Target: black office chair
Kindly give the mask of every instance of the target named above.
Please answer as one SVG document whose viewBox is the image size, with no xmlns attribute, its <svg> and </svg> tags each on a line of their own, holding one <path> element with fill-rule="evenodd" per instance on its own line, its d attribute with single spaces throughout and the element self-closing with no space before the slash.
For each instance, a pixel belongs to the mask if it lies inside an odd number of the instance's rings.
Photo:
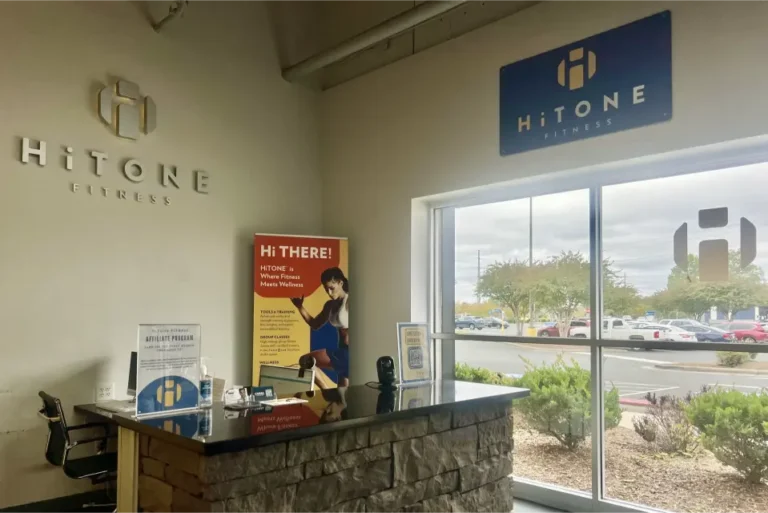
<svg viewBox="0 0 768 513">
<path fill-rule="evenodd" d="M 108 483 L 116 478 L 117 466 L 117 454 L 106 452 L 108 440 L 115 436 L 109 434 L 109 426 L 105 423 L 90 423 L 74 426 L 67 426 L 60 400 L 40 390 L 39 395 L 43 402 L 43 407 L 38 413 L 47 423 L 49 431 L 46 446 L 45 456 L 47 461 L 53 465 L 62 467 L 65 475 L 73 479 L 90 479 L 93 484 Z M 96 455 L 73 459 L 69 459 L 69 452 L 76 447 L 91 443 L 98 443 Z M 70 439 L 70 432 L 78 430 L 99 428 L 103 431 L 103 435 L 99 436 L 74 440 Z M 83 507 L 104 507 L 112 504 L 88 504 Z"/>
</svg>

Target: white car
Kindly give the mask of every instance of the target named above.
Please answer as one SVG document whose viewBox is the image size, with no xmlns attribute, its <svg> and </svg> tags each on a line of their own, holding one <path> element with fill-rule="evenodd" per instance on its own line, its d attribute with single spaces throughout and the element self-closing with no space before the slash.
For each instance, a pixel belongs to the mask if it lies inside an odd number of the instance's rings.
<svg viewBox="0 0 768 513">
<path fill-rule="evenodd" d="M 602 336 L 604 339 L 625 340 L 665 340 L 665 334 L 671 327 L 656 324 L 627 321 L 617 318 L 605 318 L 603 322 Z M 578 338 L 590 338 L 590 327 L 572 327 L 570 331 L 570 336 Z"/>
<path fill-rule="evenodd" d="M 675 342 L 695 342 L 697 339 L 695 334 L 680 327 L 672 325 L 665 325 L 646 322 L 647 323 L 636 323 L 635 327 L 637 328 L 649 330 L 658 330 L 660 333 L 660 338 L 664 340 Z"/>
<path fill-rule="evenodd" d="M 666 336 L 669 341 L 678 342 L 696 342 L 697 340 L 696 334 L 677 326 L 667 326 L 668 330 L 664 332 Z"/>
<path fill-rule="evenodd" d="M 663 319 L 657 323 L 661 325 L 675 326 L 679 326 L 692 325 L 697 326 L 708 327 L 708 326 L 696 320 L 692 319 Z"/>
</svg>

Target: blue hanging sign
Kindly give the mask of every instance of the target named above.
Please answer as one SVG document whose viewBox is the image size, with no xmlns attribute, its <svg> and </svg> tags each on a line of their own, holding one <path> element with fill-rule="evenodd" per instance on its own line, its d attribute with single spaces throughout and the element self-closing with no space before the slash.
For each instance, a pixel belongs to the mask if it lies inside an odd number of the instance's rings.
<svg viewBox="0 0 768 513">
<path fill-rule="evenodd" d="M 665 11 L 657 14 L 570 44 L 505 66 L 500 69 L 500 152 L 502 156 L 579 140 L 670 120 L 672 115 L 671 58 L 671 12 Z"/>
</svg>

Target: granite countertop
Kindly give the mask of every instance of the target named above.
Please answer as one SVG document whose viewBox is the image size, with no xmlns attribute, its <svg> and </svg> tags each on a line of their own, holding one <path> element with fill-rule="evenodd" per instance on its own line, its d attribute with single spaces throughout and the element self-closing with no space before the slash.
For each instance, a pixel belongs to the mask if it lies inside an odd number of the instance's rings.
<svg viewBox="0 0 768 513">
<path fill-rule="evenodd" d="M 113 420 L 121 426 L 206 455 L 230 452 L 341 430 L 420 416 L 450 409 L 475 407 L 527 397 L 530 391 L 526 389 L 448 380 L 401 387 L 389 392 L 363 385 L 318 391 L 302 395 L 309 402 L 259 410 L 227 411 L 222 403 L 215 403 L 213 407 L 206 410 L 170 416 L 136 419 L 127 414 L 113 414 Z"/>
</svg>

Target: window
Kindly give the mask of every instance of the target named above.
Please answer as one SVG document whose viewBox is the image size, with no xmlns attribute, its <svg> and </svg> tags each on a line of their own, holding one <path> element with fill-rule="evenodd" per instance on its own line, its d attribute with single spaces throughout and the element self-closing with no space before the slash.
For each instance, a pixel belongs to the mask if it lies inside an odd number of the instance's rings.
<svg viewBox="0 0 768 513">
<path fill-rule="evenodd" d="M 745 412 L 763 411 L 750 402 L 768 400 L 768 382 L 749 369 L 768 369 L 768 335 L 753 332 L 768 315 L 768 217 L 764 213 L 763 191 L 768 190 L 768 163 L 702 171 L 670 164 L 657 174 L 646 169 L 588 177 L 572 190 L 563 190 L 564 181 L 543 182 L 539 191 L 532 184 L 510 189 L 510 199 L 483 204 L 481 197 L 439 207 L 440 250 L 435 252 L 442 293 L 438 315 L 456 323 L 438 333 L 439 343 L 451 347 L 442 369 L 455 369 L 456 378 L 520 386 L 537 385 L 538 395 L 515 405 L 516 492 L 536 489 L 539 498 L 564 495 L 589 501 L 577 509 L 605 511 L 616 505 L 668 509 L 754 511 L 754 504 L 768 504 L 768 487 L 744 485 L 750 477 L 727 461 L 718 459 L 735 439 L 761 452 L 768 439 L 740 440 L 748 425 L 717 426 L 729 435 L 705 444 L 698 434 L 710 428 L 694 424 L 682 409 L 701 395 L 726 390 Z M 458 320 L 480 318 L 485 322 L 472 328 Z M 748 416 L 761 428 L 768 419 Z M 726 417 L 705 412 L 699 420 Z M 735 337 L 728 330 L 753 331 Z"/>
<path fill-rule="evenodd" d="M 478 369 L 495 374 L 496 380 L 509 383 L 527 374 L 541 373 L 576 365 L 569 370 L 579 376 L 585 394 L 574 405 L 575 415 L 569 418 L 553 416 L 553 411 L 529 404 L 530 415 L 515 424 L 516 472 L 518 476 L 589 493 L 591 486 L 591 461 L 588 444 L 591 428 L 588 421 L 589 402 L 587 393 L 590 371 L 590 354 L 571 355 L 567 360 L 559 361 L 555 352 L 542 359 L 540 349 L 523 345 L 510 346 L 487 341 L 471 340 L 472 336 L 526 336 L 540 338 L 585 338 L 589 336 L 588 323 L 582 319 L 589 315 L 590 294 L 589 281 L 589 191 L 581 190 L 454 209 L 455 231 L 447 236 L 454 239 L 454 307 L 449 316 L 465 314 L 507 321 L 508 327 L 485 325 L 481 328 L 455 323 L 455 333 L 471 339 L 456 341 L 455 358 L 460 375 L 470 376 Z M 576 469 L 565 464 L 571 454 L 548 450 L 551 440 L 562 440 L 562 445 L 578 452 L 581 463 Z M 568 472 L 553 477 L 551 468 L 569 468 Z"/>
</svg>

